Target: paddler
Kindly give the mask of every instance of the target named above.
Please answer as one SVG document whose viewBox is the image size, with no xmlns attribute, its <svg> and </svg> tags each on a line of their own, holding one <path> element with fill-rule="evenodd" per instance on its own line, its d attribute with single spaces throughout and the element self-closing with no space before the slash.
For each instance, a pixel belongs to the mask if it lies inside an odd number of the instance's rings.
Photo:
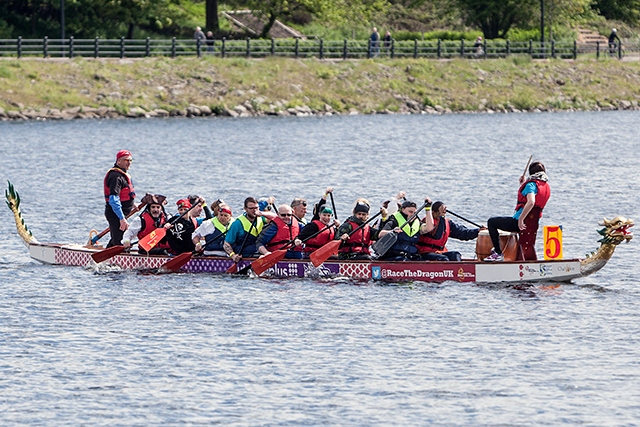
<svg viewBox="0 0 640 427">
<path fill-rule="evenodd" d="M 540 162 L 532 162 L 528 170 L 530 176 L 527 180 L 523 174 L 519 179 L 520 187 L 517 194 L 517 202 L 514 215 L 510 217 L 493 217 L 488 220 L 487 226 L 494 248 L 492 252 L 484 261 L 504 261 L 504 257 L 500 247 L 499 230 L 510 232 L 519 232 L 519 244 L 524 260 L 538 260 L 535 251 L 535 244 L 536 236 L 539 225 L 539 220 L 542 216 L 542 212 L 547 203 L 550 196 L 550 189 L 544 165 Z"/>
<path fill-rule="evenodd" d="M 433 229 L 433 220 L 430 215 L 426 215 L 426 220 L 423 225 L 417 215 L 408 223 L 409 218 L 413 217 L 417 210 L 417 206 L 415 202 L 406 199 L 401 205 L 400 210 L 390 215 L 383 228 L 380 232 L 380 237 L 392 232 L 397 233 L 397 240 L 380 259 L 398 261 L 411 260 L 415 260 L 420 258 L 416 245 L 419 239 L 421 230 L 430 231 Z M 431 202 L 428 198 L 424 200 L 427 205 L 424 209 L 430 209 Z"/>
<path fill-rule="evenodd" d="M 157 228 L 162 227 L 167 221 L 167 215 L 164 208 L 167 202 L 165 196 L 156 194 L 158 195 L 147 194 L 142 198 L 141 203 L 145 203 L 146 207 L 140 215 L 135 217 L 123 235 L 122 244 L 127 250 L 131 247 L 131 243 L 134 238 L 139 240 L 146 236 Z M 166 255 L 169 248 L 168 244 L 164 239 L 149 251 L 149 255 Z M 148 253 L 141 247 L 137 251 L 142 254 Z"/>
<path fill-rule="evenodd" d="M 195 245 L 191 236 L 198 226 L 196 218 L 191 215 L 196 209 L 191 210 L 192 206 L 188 199 L 181 199 L 176 202 L 178 209 L 178 214 L 168 223 L 164 225 L 168 230 L 166 237 L 170 247 L 171 253 L 177 255 L 186 252 L 191 252 L 195 250 Z M 196 202 L 200 205 L 203 200 L 199 198 Z"/>
<path fill-rule="evenodd" d="M 239 262 L 242 258 L 253 257 L 257 257 L 256 239 L 264 227 L 267 222 L 267 218 L 276 217 L 274 212 L 260 212 L 258 201 L 253 197 L 247 197 L 244 202 L 244 213 L 236 219 L 230 227 L 225 237 L 224 250 L 227 255 L 235 262 Z"/>
<path fill-rule="evenodd" d="M 217 207 L 217 215 L 209 220 L 205 220 L 195 231 L 192 236 L 193 241 L 195 244 L 195 250 L 199 252 L 204 250 L 204 255 L 226 256 L 227 255 L 224 251 L 224 240 L 229 229 L 234 220 L 232 216 L 232 210 L 227 204 L 219 204 Z"/>
<path fill-rule="evenodd" d="M 124 231 L 130 226 L 125 217 L 133 210 L 135 203 L 135 191 L 131 177 L 128 173 L 132 160 L 132 156 L 129 150 L 120 150 L 116 155 L 116 161 L 114 165 L 106 174 L 103 183 L 105 202 L 105 216 L 109 224 L 110 238 L 107 247 L 120 245 Z"/>
<path fill-rule="evenodd" d="M 460 252 L 447 250 L 446 245 L 449 237 L 464 241 L 476 239 L 480 230 L 479 228 L 471 229 L 459 225 L 445 217 L 447 210 L 446 205 L 440 201 L 436 201 L 432 206 L 426 217 L 423 220 L 423 228 L 428 218 L 431 217 L 431 231 L 427 230 L 428 226 L 421 230 L 420 236 L 416 245 L 421 259 L 431 261 L 461 261 L 462 259 Z"/>
<path fill-rule="evenodd" d="M 258 252 L 262 255 L 267 255 L 276 250 L 288 248 L 285 258 L 296 259 L 302 259 L 301 243 L 298 237 L 302 227 L 294 216 L 293 210 L 290 205 L 283 204 L 278 207 L 278 215 L 265 227 L 257 238 L 256 245 Z"/>
<path fill-rule="evenodd" d="M 310 254 L 335 238 L 335 229 L 340 225 L 338 221 L 332 219 L 333 215 L 333 210 L 327 206 L 323 206 L 319 214 L 314 215 L 312 221 L 303 228 L 298 237 L 301 241 L 305 241 L 303 252 L 304 257 L 307 258 Z M 336 227 L 325 228 L 331 224 Z M 319 232 L 321 232 L 314 237 L 310 237 Z"/>
<path fill-rule="evenodd" d="M 367 224 L 362 228 L 350 236 L 351 232 L 367 221 L 369 216 L 370 206 L 369 202 L 365 199 L 358 199 L 352 211 L 353 215 L 348 218 L 340 227 L 336 235 L 340 239 L 344 241 L 339 250 L 338 258 L 345 260 L 367 260 L 371 258 L 370 246 L 372 241 L 378 238 L 378 230 L 372 227 Z"/>
<path fill-rule="evenodd" d="M 302 198 L 294 198 L 290 205 L 294 216 L 296 220 L 300 225 L 303 228 L 308 222 L 305 217 L 307 212 L 307 203 L 306 199 Z"/>
</svg>

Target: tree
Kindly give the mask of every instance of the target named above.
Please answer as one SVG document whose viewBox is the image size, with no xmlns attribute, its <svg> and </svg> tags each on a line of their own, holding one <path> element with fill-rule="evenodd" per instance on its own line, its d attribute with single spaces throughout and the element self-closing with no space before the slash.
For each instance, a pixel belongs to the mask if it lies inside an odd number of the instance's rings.
<svg viewBox="0 0 640 427">
<path fill-rule="evenodd" d="M 468 22 L 479 27 L 483 33 L 486 39 L 502 38 L 506 38 L 508 32 L 514 24 L 527 23 L 535 13 L 539 4 L 539 0 L 457 0 L 457 3 L 466 17 Z"/>
<path fill-rule="evenodd" d="M 632 25 L 637 25 L 640 21 L 640 0 L 594 0 L 592 7 L 607 19 L 617 19 L 628 23 Z"/>
<path fill-rule="evenodd" d="M 206 29 L 213 32 L 214 34 L 218 33 L 220 29 L 219 25 L 218 10 L 218 0 L 206 0 L 205 6 L 206 24 Z"/>
</svg>

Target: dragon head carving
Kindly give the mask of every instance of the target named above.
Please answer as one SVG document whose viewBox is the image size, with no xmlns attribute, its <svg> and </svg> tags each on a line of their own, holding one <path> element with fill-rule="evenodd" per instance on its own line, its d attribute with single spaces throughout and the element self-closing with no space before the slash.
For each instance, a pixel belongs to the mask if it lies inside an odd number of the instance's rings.
<svg viewBox="0 0 640 427">
<path fill-rule="evenodd" d="M 633 234 L 628 230 L 635 225 L 634 224 L 633 220 L 625 218 L 621 216 L 617 216 L 611 220 L 604 219 L 598 224 L 605 227 L 597 232 L 604 237 L 597 242 L 604 244 L 618 245 L 624 241 L 628 242 L 633 238 Z"/>
</svg>

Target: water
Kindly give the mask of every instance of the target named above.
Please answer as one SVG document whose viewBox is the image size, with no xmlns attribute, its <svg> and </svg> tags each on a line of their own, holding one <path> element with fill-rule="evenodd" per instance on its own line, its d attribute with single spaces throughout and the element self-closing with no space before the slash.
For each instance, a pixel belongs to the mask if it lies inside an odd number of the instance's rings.
<svg viewBox="0 0 640 427">
<path fill-rule="evenodd" d="M 602 271 L 569 284 L 528 286 L 354 282 L 347 280 L 270 280 L 183 274 L 158 276 L 127 273 L 98 274 L 79 268 L 44 266 L 30 260 L 16 233 L 9 210 L 4 208 L 0 225 L 0 424 L 4 425 L 135 425 L 218 424 L 239 426 L 348 425 L 637 425 L 640 414 L 640 309 L 638 241 L 620 247 Z M 131 171 L 138 191 L 166 194 L 172 203 L 188 194 L 200 193 L 210 201 L 222 196 L 238 214 L 244 197 L 275 195 L 280 203 L 302 195 L 315 202 L 328 184 L 334 186 L 339 220 L 346 217 L 356 197 L 365 196 L 376 205 L 402 189 L 419 202 L 425 195 L 444 201 L 451 210 L 477 222 L 512 212 L 516 184 L 530 154 L 546 163 L 553 194 L 541 223 L 564 225 L 564 257 L 580 257 L 597 248 L 597 220 L 619 214 L 638 219 L 639 207 L 637 112 L 524 115 L 372 116 L 290 119 L 281 118 L 0 123 L 0 178 L 12 181 L 22 197 L 24 218 L 40 241 L 85 242 L 91 228 L 103 229 L 101 184 L 116 151 L 125 147 L 135 154 Z M 471 257 L 475 244 L 451 241 L 450 248 Z"/>
</svg>

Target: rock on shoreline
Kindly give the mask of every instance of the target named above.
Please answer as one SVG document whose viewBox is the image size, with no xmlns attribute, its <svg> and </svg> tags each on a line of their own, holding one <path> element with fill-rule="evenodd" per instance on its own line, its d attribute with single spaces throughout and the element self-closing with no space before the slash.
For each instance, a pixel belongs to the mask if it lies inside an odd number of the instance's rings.
<svg viewBox="0 0 640 427">
<path fill-rule="evenodd" d="M 270 116 L 295 116 L 299 117 L 312 116 L 355 115 L 363 113 L 354 108 L 344 112 L 336 112 L 326 103 L 324 109 L 312 109 L 305 105 L 289 108 L 277 106 L 272 104 L 262 109 L 256 109 L 250 100 L 236 106 L 232 109 L 226 108 L 215 111 L 208 106 L 191 105 L 183 109 L 174 109 L 170 111 L 163 109 L 152 109 L 138 106 L 130 108 L 125 112 L 119 111 L 112 107 L 101 106 L 97 108 L 82 106 L 62 109 L 50 108 L 33 109 L 28 107 L 12 110 L 6 110 L 0 107 L 0 121 L 21 120 L 42 120 L 109 119 L 136 118 L 197 117 L 230 117 L 234 118 Z M 490 109 L 481 104 L 477 111 L 464 110 L 455 112 L 461 114 L 530 113 L 570 111 L 602 111 L 625 110 L 640 110 L 640 106 L 637 101 L 620 100 L 604 103 L 600 103 L 591 108 L 580 108 L 558 109 L 540 105 L 528 110 L 521 110 L 512 105 L 503 106 L 496 109 Z M 396 111 L 385 110 L 373 111 L 365 114 L 448 114 L 455 113 L 449 108 L 445 108 L 439 105 L 431 106 L 422 104 L 413 100 L 408 100 Z"/>
</svg>

